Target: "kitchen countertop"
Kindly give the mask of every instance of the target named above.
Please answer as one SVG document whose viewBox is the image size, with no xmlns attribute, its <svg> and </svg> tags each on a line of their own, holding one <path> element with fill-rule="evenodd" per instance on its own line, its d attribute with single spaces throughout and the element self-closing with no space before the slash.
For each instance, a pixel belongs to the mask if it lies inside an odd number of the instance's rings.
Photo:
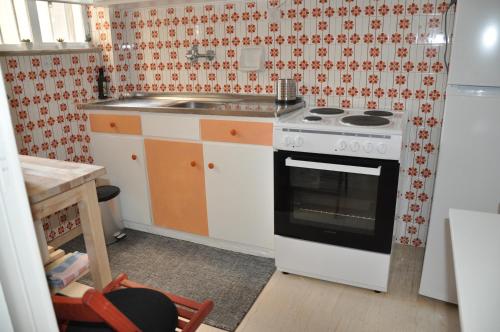
<svg viewBox="0 0 500 332">
<path fill-rule="evenodd" d="M 184 93 L 167 93 L 155 94 L 136 94 L 122 98 L 102 100 L 79 105 L 80 109 L 95 110 L 128 111 L 187 114 L 234 116 L 257 117 L 278 117 L 282 115 L 305 107 L 305 102 L 301 100 L 293 105 L 276 105 L 274 96 L 260 95 L 226 94 L 206 94 Z M 183 103 L 196 103 L 206 107 L 183 107 L 175 106 Z"/>
<path fill-rule="evenodd" d="M 449 215 L 452 250 L 458 300 L 461 328 L 463 332 L 476 331 L 498 331 L 500 326 L 500 316 L 498 312 L 500 305 L 500 249 L 498 238 L 500 231 L 500 214 L 451 209 Z"/>
<path fill-rule="evenodd" d="M 31 204 L 39 202 L 85 183 L 93 180 L 105 174 L 106 172 L 104 167 L 100 166 L 56 160 L 51 159 L 20 155 L 20 161 L 28 196 Z"/>
</svg>

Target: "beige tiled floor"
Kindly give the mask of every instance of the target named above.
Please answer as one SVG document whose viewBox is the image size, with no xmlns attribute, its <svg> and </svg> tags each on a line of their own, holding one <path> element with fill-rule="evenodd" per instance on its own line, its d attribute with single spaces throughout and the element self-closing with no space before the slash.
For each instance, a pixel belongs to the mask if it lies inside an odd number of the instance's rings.
<svg viewBox="0 0 500 332">
<path fill-rule="evenodd" d="M 276 272 L 238 328 L 236 332 L 256 332 L 333 331 L 339 332 L 376 331 L 459 331 L 458 309 L 453 305 L 430 299 L 417 295 L 424 249 L 396 245 L 393 254 L 389 290 L 386 294 L 313 279 L 294 275 L 286 275 Z M 219 332 L 223 330 L 204 325 L 198 330 L 202 332 Z"/>
<path fill-rule="evenodd" d="M 207 325 L 203 324 L 198 328 L 197 332 L 224 332 L 226 331 Z"/>
</svg>

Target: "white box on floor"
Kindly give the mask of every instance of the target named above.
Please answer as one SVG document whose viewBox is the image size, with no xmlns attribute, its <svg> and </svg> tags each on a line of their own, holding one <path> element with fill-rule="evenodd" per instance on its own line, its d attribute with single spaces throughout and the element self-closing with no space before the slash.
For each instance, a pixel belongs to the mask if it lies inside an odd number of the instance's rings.
<svg viewBox="0 0 500 332">
<path fill-rule="evenodd" d="M 277 269 L 281 271 L 344 284 L 387 292 L 390 264 L 390 254 L 386 254 L 361 250 L 290 238 L 279 236 L 275 236 L 275 257 Z"/>
</svg>

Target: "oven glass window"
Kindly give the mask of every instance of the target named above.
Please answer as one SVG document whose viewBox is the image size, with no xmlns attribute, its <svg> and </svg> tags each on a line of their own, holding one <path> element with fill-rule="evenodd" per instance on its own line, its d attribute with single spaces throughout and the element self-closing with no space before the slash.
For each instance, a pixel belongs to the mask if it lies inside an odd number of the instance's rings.
<svg viewBox="0 0 500 332">
<path fill-rule="evenodd" d="M 292 212 L 289 217 L 291 223 L 309 227 L 319 228 L 323 231 L 335 233 L 337 231 L 345 231 L 368 235 L 373 235 L 375 231 L 375 224 L 378 184 L 378 177 L 371 175 L 303 168 L 290 167 L 290 195 Z"/>
</svg>

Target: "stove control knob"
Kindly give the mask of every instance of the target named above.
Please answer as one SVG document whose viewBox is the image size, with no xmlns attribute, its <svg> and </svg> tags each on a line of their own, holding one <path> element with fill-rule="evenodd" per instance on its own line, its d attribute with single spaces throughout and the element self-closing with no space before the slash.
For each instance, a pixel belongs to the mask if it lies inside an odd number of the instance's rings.
<svg viewBox="0 0 500 332">
<path fill-rule="evenodd" d="M 356 142 L 352 142 L 350 145 L 350 147 L 351 151 L 355 152 L 359 151 L 360 147 L 360 144 L 359 143 L 355 141 Z"/>
<path fill-rule="evenodd" d="M 382 143 L 383 144 L 379 144 L 377 147 L 377 151 L 382 154 L 385 154 L 387 151 L 387 145 Z"/>
<path fill-rule="evenodd" d="M 292 143 L 292 138 L 289 136 L 285 136 L 283 140 L 285 145 L 286 146 L 290 146 Z"/>
<path fill-rule="evenodd" d="M 374 149 L 373 144 L 368 142 L 369 143 L 364 144 L 363 148 L 366 153 L 371 153 L 373 150 Z"/>
<path fill-rule="evenodd" d="M 339 140 L 338 148 L 339 146 L 339 150 L 343 151 L 344 150 L 347 148 L 347 142 L 343 140 L 341 140 L 340 142 Z"/>
<path fill-rule="evenodd" d="M 302 137 L 298 136 L 296 137 L 295 137 L 294 141 L 294 145 L 298 147 L 302 146 L 304 142 L 304 139 Z"/>
</svg>

